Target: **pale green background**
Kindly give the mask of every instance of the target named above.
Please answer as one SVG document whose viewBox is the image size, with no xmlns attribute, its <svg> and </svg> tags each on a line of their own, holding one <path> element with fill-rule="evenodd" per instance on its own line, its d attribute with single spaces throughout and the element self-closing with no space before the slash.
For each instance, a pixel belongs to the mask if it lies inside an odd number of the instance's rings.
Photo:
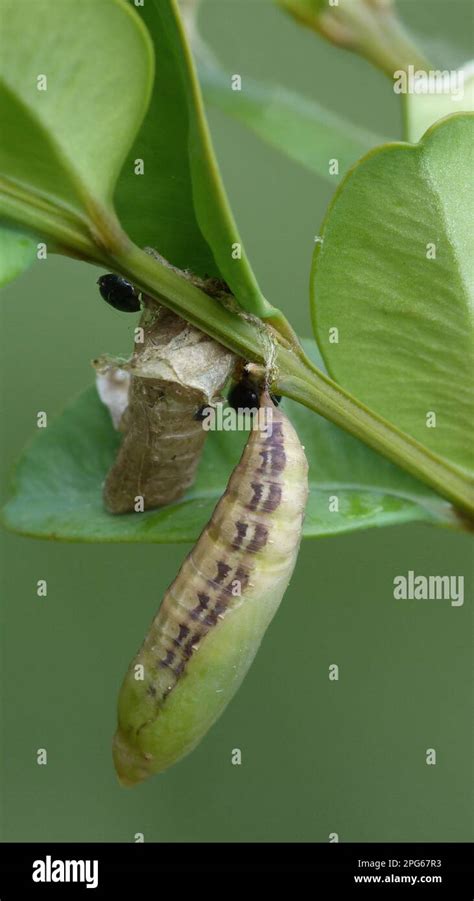
<svg viewBox="0 0 474 901">
<path fill-rule="evenodd" d="M 5 840 L 130 841 L 140 831 L 148 841 L 327 841 L 330 832 L 338 832 L 341 841 L 452 841 L 472 838 L 472 688 L 470 655 L 472 628 L 469 599 L 459 610 L 442 601 L 393 601 L 392 578 L 413 568 L 417 573 L 465 575 L 469 594 L 472 580 L 470 537 L 425 527 L 410 526 L 304 543 L 292 585 L 238 696 L 199 748 L 176 768 L 130 791 L 119 788 L 109 754 L 119 682 L 188 547 L 54 544 L 2 534 L 4 598 L 4 647 L 2 772 Z M 89 360 L 101 352 L 127 351 L 135 319 L 108 309 L 97 296 L 95 269 L 52 257 L 34 267 L 6 291 L 2 306 L 2 425 L 4 454 L 8 468 L 33 432 L 38 409 L 55 416 L 71 396 L 93 380 Z M 300 332 L 308 332 L 307 285 L 313 241 L 331 194 L 331 186 L 294 165 L 225 118 L 213 112 L 211 122 L 226 181 L 249 253 L 268 298 L 285 309 Z M 363 61 L 339 52 L 297 27 L 266 2 L 219 2 L 205 2 L 203 29 L 231 71 L 275 79 L 379 132 L 398 137 L 400 114 L 389 84 Z M 436 59 L 454 66 L 470 55 L 470 3 L 419 2 L 401 3 L 408 21 L 444 54 Z M 38 599 L 34 589 L 39 578 L 48 579 L 48 599 Z M 36 766 L 36 748 L 48 748 L 48 767 Z M 425 766 L 426 748 L 437 749 L 437 766 Z M 340 682 L 328 682 L 328 665 L 340 666 Z M 242 749 L 242 767 L 231 766 L 231 749 Z"/>
</svg>

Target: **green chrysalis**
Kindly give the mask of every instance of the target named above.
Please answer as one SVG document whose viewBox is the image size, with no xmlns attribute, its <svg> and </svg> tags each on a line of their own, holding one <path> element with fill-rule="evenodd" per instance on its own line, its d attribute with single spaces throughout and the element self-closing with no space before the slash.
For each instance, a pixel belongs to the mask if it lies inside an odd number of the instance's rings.
<svg viewBox="0 0 474 901">
<path fill-rule="evenodd" d="M 250 433 L 244 452 L 212 517 L 169 588 L 139 652 L 131 664 L 122 685 L 118 705 L 118 726 L 113 745 L 114 762 L 121 784 L 133 785 L 171 766 L 196 746 L 234 695 L 252 663 L 266 629 L 277 610 L 292 575 L 298 553 L 308 489 L 306 456 L 294 429 L 284 413 L 273 405 L 267 392 L 263 393 L 259 414 L 264 413 Z"/>
</svg>

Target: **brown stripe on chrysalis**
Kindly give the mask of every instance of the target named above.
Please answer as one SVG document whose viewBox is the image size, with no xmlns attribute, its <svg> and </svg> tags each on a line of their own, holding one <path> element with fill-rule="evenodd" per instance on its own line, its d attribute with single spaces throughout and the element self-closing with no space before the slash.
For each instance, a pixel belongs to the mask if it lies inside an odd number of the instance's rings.
<svg viewBox="0 0 474 901">
<path fill-rule="evenodd" d="M 307 462 L 297 434 L 282 410 L 275 408 L 265 391 L 260 403 L 269 416 L 250 432 L 244 452 L 212 517 L 169 588 L 139 652 L 131 664 L 119 695 L 118 728 L 114 742 L 114 761 L 121 783 L 131 785 L 171 765 L 195 746 L 222 711 L 239 686 L 254 657 L 264 633 L 285 592 L 297 558 L 307 494 Z"/>
</svg>

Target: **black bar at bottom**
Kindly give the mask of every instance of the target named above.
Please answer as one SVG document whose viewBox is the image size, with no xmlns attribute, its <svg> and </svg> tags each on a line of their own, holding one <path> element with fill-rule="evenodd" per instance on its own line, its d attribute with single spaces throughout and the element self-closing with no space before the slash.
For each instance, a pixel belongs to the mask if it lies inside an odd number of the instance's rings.
<svg viewBox="0 0 474 901">
<path fill-rule="evenodd" d="M 148 883 L 156 894 L 169 883 L 169 873 L 174 877 L 172 882 L 183 889 L 197 886 L 196 878 L 202 873 L 312 873 L 314 877 L 311 882 L 314 890 L 324 887 L 343 888 L 364 897 L 365 893 L 389 888 L 396 895 L 401 888 L 409 888 L 411 892 L 428 889 L 439 897 L 456 889 L 456 899 L 473 897 L 472 845 L 468 844 L 345 844 L 263 844 L 230 843 L 176 844 L 101 844 L 27 844 L 5 843 L 0 847 L 0 901 L 26 897 L 69 898 L 85 892 L 88 898 L 107 898 L 118 892 L 133 892 L 132 897 L 138 897 Z"/>
</svg>

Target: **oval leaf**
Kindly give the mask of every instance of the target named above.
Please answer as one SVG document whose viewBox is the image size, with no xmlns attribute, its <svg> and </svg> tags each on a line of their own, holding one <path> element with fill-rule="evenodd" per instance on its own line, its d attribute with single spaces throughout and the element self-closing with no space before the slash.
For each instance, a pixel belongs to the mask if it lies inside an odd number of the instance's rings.
<svg viewBox="0 0 474 901">
<path fill-rule="evenodd" d="M 150 246 L 157 249 L 172 264 L 182 269 L 188 269 L 201 276 L 219 276 L 219 271 L 213 253 L 200 228 L 194 206 L 192 172 L 188 144 L 190 121 L 193 109 L 188 109 L 189 93 L 186 81 L 182 76 L 183 61 L 180 51 L 180 34 L 169 3 L 156 5 L 150 1 L 138 10 L 154 41 L 156 70 L 154 86 L 146 117 L 126 160 L 117 184 L 115 199 L 116 209 L 123 227 L 138 246 Z M 143 160 L 143 175 L 136 175 L 136 160 Z"/>
<path fill-rule="evenodd" d="M 123 224 L 137 244 L 149 244 L 180 268 L 188 268 L 202 276 L 220 274 L 227 282 L 238 301 L 246 310 L 260 316 L 271 316 L 275 311 L 262 295 L 247 257 L 231 211 L 215 157 L 193 61 L 176 3 L 171 0 L 149 0 L 138 10 L 153 40 L 157 65 L 156 83 L 145 122 L 129 155 L 117 188 L 116 205 Z M 144 159 L 144 176 L 134 175 L 134 159 Z"/>
<path fill-rule="evenodd" d="M 241 432 L 210 432 L 195 485 L 180 502 L 155 511 L 114 516 L 106 513 L 102 501 L 103 482 L 118 448 L 120 436 L 113 428 L 109 415 L 93 388 L 88 389 L 52 424 L 38 433 L 18 464 L 13 481 L 12 495 L 4 511 L 4 522 L 10 529 L 32 537 L 95 542 L 155 542 L 162 543 L 194 541 L 210 517 L 215 505 L 225 489 L 230 474 L 240 457 L 247 436 Z M 327 421 L 298 405 L 285 400 L 285 408 L 297 429 L 310 462 L 310 495 L 304 529 L 304 536 L 312 537 L 417 520 L 442 524 L 455 524 L 450 506 L 427 488 Z"/>
<path fill-rule="evenodd" d="M 9 183 L 81 215 L 89 215 L 97 202 L 108 206 L 125 155 L 145 113 L 153 72 L 152 48 L 146 31 L 137 16 L 124 0 L 84 0 L 80 3 L 59 3 L 55 0 L 4 0 L 2 7 L 2 51 L 0 85 L 3 120 L 2 149 L 0 153 L 0 173 Z"/>
<path fill-rule="evenodd" d="M 329 374 L 360 400 L 439 455 L 467 470 L 474 469 L 472 428 L 474 407 L 472 371 L 472 296 L 473 282 L 472 213 L 474 204 L 471 169 L 474 116 L 463 114 L 446 119 L 432 128 L 418 145 L 394 144 L 375 150 L 349 174 L 338 190 L 323 225 L 321 242 L 315 250 L 311 283 L 313 325 Z"/>
</svg>

